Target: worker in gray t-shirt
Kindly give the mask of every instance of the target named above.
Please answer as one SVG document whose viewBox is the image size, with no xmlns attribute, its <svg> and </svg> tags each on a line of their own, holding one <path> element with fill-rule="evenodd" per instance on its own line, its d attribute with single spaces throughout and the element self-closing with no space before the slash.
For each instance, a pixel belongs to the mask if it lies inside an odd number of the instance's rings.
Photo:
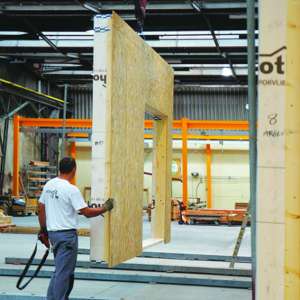
<svg viewBox="0 0 300 300">
<path fill-rule="evenodd" d="M 44 187 L 39 202 L 39 221 L 41 228 L 41 234 L 46 237 L 46 245 L 48 237 L 53 248 L 55 264 L 55 269 L 50 282 L 47 294 L 47 300 L 67 300 L 73 287 L 74 277 L 74 272 L 76 264 L 78 248 L 78 238 L 77 234 L 78 220 L 78 213 L 88 217 L 95 217 L 108 211 L 113 208 L 113 199 L 108 199 L 103 206 L 98 208 L 89 208 L 85 202 L 78 188 L 69 182 L 74 178 L 76 171 L 76 161 L 72 158 L 66 157 L 61 160 L 59 164 L 59 176 L 48 181 Z"/>
</svg>

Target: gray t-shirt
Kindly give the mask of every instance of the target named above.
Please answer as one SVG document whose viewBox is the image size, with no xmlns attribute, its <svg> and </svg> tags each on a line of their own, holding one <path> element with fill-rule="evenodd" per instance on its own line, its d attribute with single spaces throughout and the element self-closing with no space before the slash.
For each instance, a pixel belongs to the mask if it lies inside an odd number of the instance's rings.
<svg viewBox="0 0 300 300">
<path fill-rule="evenodd" d="M 66 180 L 56 177 L 56 178 L 49 180 L 44 187 L 39 202 L 45 204 L 47 231 L 56 231 L 72 229 L 77 229 L 78 223 L 78 211 L 83 208 L 88 207 L 84 200 L 79 189 L 75 186 L 71 184 Z"/>
</svg>

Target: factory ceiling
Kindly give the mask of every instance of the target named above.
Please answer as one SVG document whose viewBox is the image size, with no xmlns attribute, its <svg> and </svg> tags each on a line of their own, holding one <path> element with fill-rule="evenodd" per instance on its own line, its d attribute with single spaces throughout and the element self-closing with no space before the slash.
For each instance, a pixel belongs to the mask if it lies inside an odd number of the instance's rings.
<svg viewBox="0 0 300 300">
<path fill-rule="evenodd" d="M 247 66 L 246 0 L 223 1 L 219 0 L 187 1 L 169 0 L 153 0 L 148 2 L 146 18 L 142 34 L 144 39 L 175 69 L 175 83 L 180 84 L 246 84 Z M 133 1 L 84 1 L 80 0 L 68 1 L 16 1 L 0 1 L 0 59 L 10 64 L 25 64 L 39 72 L 40 76 L 58 84 L 71 83 L 90 83 L 93 63 L 93 18 L 94 14 L 117 12 L 131 27 L 136 28 L 136 22 Z"/>
</svg>

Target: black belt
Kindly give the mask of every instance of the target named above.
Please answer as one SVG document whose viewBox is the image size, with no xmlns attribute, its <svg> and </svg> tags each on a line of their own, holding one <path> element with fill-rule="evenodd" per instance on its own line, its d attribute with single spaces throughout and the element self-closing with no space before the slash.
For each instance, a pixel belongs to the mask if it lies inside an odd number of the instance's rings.
<svg viewBox="0 0 300 300">
<path fill-rule="evenodd" d="M 51 233 L 52 231 L 52 233 L 65 232 L 77 232 L 77 229 L 67 229 L 63 230 L 51 231 L 47 231 Z"/>
<path fill-rule="evenodd" d="M 23 280 L 26 276 L 29 269 L 35 257 L 37 251 L 38 241 L 37 241 L 33 252 L 20 276 L 16 285 L 16 286 L 19 290 L 23 290 L 38 274 L 41 268 L 44 264 L 48 256 L 49 252 L 49 248 L 48 247 L 44 254 L 41 261 L 36 269 L 33 274 L 34 275 L 28 276 L 30 277 L 29 280 L 22 285 L 21 284 Z"/>
</svg>

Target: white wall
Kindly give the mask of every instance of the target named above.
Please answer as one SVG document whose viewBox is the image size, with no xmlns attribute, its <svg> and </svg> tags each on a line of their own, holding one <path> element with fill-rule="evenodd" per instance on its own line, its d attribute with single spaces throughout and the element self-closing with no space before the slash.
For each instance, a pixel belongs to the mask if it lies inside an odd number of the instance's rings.
<svg viewBox="0 0 300 300">
<path fill-rule="evenodd" d="M 248 202 L 250 193 L 249 178 L 249 151 L 217 151 L 212 153 L 212 182 L 213 190 L 212 194 L 213 200 L 213 206 L 219 208 L 234 208 L 235 202 Z"/>
<path fill-rule="evenodd" d="M 212 189 L 213 208 L 234 208 L 235 202 L 249 202 L 249 163 L 247 150 L 212 150 Z M 188 192 L 190 201 L 194 201 L 199 196 L 201 200 L 206 201 L 206 172 L 205 151 L 201 149 L 196 150 L 190 150 L 188 156 Z M 89 143 L 76 143 L 77 161 L 78 170 L 77 173 L 77 184 L 83 194 L 85 186 L 90 186 L 91 182 L 91 148 Z M 39 149 L 38 145 L 40 144 L 39 136 L 34 133 L 34 131 L 25 129 L 26 131 L 20 133 L 20 168 L 28 163 L 32 159 L 39 159 Z M 6 169 L 5 192 L 12 185 L 8 174 L 12 173 L 13 155 L 13 125 L 11 121 L 9 132 L 9 140 L 7 152 Z M 181 199 L 182 195 L 182 184 L 177 181 L 172 181 L 172 197 Z M 145 163 L 144 170 L 148 172 L 152 172 L 152 150 L 148 148 L 145 152 Z M 144 175 L 144 187 L 151 191 L 152 187 L 152 176 Z M 177 149 L 173 151 L 173 158 L 181 159 L 181 150 Z M 200 177 L 194 178 L 191 176 L 191 172 L 198 172 Z"/>
</svg>

